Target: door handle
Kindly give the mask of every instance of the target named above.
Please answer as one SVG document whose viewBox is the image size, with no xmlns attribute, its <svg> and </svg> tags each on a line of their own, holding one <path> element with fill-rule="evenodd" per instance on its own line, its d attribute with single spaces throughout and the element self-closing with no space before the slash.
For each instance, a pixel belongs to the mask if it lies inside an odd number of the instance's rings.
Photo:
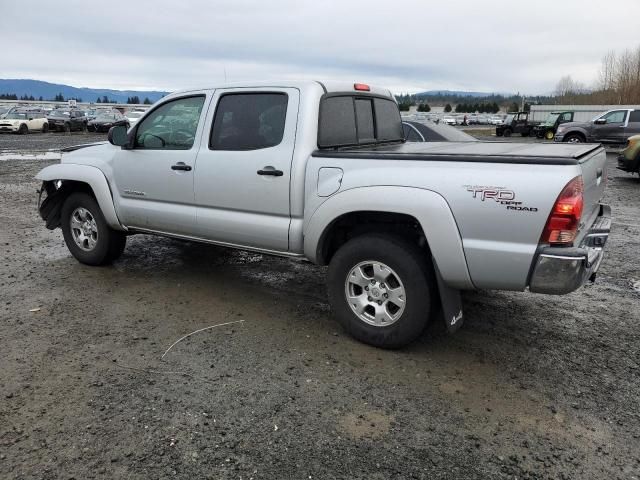
<svg viewBox="0 0 640 480">
<path fill-rule="evenodd" d="M 278 177 L 283 176 L 283 171 L 279 170 L 273 169 L 273 167 L 264 167 L 266 168 L 257 171 L 257 174 L 260 175 L 274 176 Z"/>
<path fill-rule="evenodd" d="M 171 166 L 171 169 L 175 171 L 191 171 L 192 169 L 192 167 L 188 165 L 187 165 L 183 162 L 179 162 L 176 164 Z"/>
</svg>

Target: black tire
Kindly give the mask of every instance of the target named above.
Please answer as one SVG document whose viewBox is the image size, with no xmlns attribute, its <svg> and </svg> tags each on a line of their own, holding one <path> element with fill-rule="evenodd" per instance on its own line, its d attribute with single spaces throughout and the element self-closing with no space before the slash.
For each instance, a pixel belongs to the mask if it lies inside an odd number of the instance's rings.
<svg viewBox="0 0 640 480">
<path fill-rule="evenodd" d="M 109 227 L 96 201 L 90 194 L 80 192 L 70 194 L 63 204 L 61 215 L 61 226 L 66 245 L 73 256 L 81 263 L 94 266 L 107 264 L 118 258 L 122 253 L 126 245 L 126 235 Z M 88 211 L 95 222 L 97 229 L 97 242 L 91 250 L 85 250 L 75 243 L 71 227 L 71 216 L 79 207 Z"/>
<path fill-rule="evenodd" d="M 503 132 L 504 137 L 510 137 L 512 133 L 511 129 L 505 129 Z"/>
<path fill-rule="evenodd" d="M 81 129 L 83 133 L 87 133 L 88 129 L 88 126 L 86 122 L 83 122 L 81 128 Z"/>
<path fill-rule="evenodd" d="M 503 136 L 503 132 L 501 131 L 496 130 L 496 135 L 497 137 L 501 137 Z"/>
<path fill-rule="evenodd" d="M 334 314 L 346 331 L 358 340 L 377 347 L 388 348 L 397 348 L 408 344 L 417 339 L 426 327 L 430 318 L 436 284 L 428 257 L 418 246 L 405 241 L 400 237 L 383 234 L 364 234 L 348 241 L 337 251 L 331 260 L 327 274 L 328 296 Z M 346 281 L 352 271 L 359 263 L 368 261 L 380 262 L 392 269 L 397 275 L 405 289 L 405 306 L 398 319 L 386 326 L 376 326 L 368 323 L 359 317 L 351 308 L 346 295 Z M 392 282 L 388 276 L 385 281 Z M 367 295 L 362 288 L 362 295 Z"/>
<path fill-rule="evenodd" d="M 584 143 L 585 139 L 579 134 L 569 134 L 564 137 L 563 141 L 569 143 Z"/>
<path fill-rule="evenodd" d="M 44 123 L 42 127 L 42 133 L 48 133 L 49 129 L 49 127 L 48 123 Z"/>
<path fill-rule="evenodd" d="M 64 132 L 66 133 L 70 133 L 71 131 L 71 127 L 70 123 L 65 123 L 64 126 Z"/>
<path fill-rule="evenodd" d="M 29 131 L 27 125 L 25 124 L 21 124 L 19 128 L 18 132 L 20 135 L 24 135 L 28 134 Z"/>
</svg>

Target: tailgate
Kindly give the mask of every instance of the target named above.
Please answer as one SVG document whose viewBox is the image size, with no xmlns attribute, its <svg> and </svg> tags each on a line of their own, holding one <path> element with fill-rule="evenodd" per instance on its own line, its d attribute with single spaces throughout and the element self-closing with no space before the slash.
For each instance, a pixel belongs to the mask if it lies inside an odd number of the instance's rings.
<svg viewBox="0 0 640 480">
<path fill-rule="evenodd" d="M 600 201 L 604 194 L 607 177 L 606 152 L 604 148 L 601 147 L 590 154 L 580 159 L 580 166 L 584 184 L 584 207 L 583 211 L 580 236 L 582 236 L 588 228 L 594 221 L 600 209 Z"/>
</svg>

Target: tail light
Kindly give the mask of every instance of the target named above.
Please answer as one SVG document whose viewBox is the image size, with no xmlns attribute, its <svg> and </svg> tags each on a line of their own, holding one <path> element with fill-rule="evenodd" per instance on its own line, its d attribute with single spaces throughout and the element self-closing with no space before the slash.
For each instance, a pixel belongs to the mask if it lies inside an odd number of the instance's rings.
<svg viewBox="0 0 640 480">
<path fill-rule="evenodd" d="M 584 188 L 583 181 L 581 176 L 577 176 L 566 185 L 558 197 L 552 209 L 542 234 L 540 242 L 549 244 L 553 246 L 572 246 L 577 234 L 584 203 L 583 198 L 583 192 Z"/>
<path fill-rule="evenodd" d="M 359 91 L 370 91 L 370 86 L 366 84 L 359 83 L 355 83 L 354 86 L 354 90 Z"/>
</svg>

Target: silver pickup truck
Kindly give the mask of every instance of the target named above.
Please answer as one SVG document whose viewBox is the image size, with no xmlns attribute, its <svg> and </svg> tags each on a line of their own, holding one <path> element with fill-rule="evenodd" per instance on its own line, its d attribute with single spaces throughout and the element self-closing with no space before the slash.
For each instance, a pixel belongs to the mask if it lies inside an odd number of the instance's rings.
<svg viewBox="0 0 640 480">
<path fill-rule="evenodd" d="M 400 347 L 417 338 L 431 318 L 443 318 L 451 332 L 463 323 L 460 291 L 478 289 L 528 290 L 539 293 L 566 294 L 595 277 L 610 229 L 610 209 L 600 203 L 606 183 L 605 152 L 599 145 L 489 143 L 475 142 L 406 143 L 397 105 L 390 91 L 361 84 L 329 84 L 311 81 L 233 85 L 172 93 L 153 106 L 127 133 L 124 127 L 111 128 L 107 143 L 76 147 L 63 155 L 61 163 L 44 168 L 36 177 L 43 182 L 39 210 L 49 229 L 60 227 L 71 254 L 84 264 L 99 265 L 115 260 L 123 251 L 128 234 L 155 234 L 278 255 L 303 258 L 328 267 L 328 295 L 333 311 L 346 330 L 359 340 L 381 347 Z"/>
</svg>

